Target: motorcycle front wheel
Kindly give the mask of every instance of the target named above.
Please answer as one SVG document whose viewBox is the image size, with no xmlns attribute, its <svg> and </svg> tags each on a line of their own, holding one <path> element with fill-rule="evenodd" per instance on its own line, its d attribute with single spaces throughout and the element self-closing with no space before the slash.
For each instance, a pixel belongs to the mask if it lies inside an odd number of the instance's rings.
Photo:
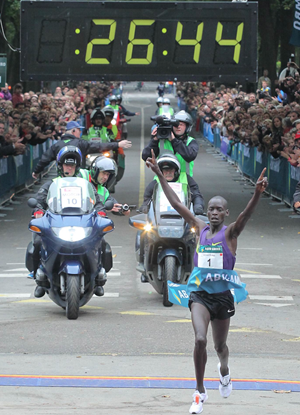
<svg viewBox="0 0 300 415">
<path fill-rule="evenodd" d="M 77 319 L 79 314 L 80 291 L 80 280 L 79 276 L 71 275 L 67 275 L 67 281 L 66 302 L 66 315 L 68 319 Z"/>
<path fill-rule="evenodd" d="M 167 281 L 169 280 L 175 283 L 177 282 L 177 271 L 176 258 L 172 256 L 168 256 L 167 258 L 166 256 L 164 263 L 163 284 L 163 305 L 166 307 L 170 307 L 174 304 L 169 301 L 168 296 L 168 286 Z"/>
</svg>

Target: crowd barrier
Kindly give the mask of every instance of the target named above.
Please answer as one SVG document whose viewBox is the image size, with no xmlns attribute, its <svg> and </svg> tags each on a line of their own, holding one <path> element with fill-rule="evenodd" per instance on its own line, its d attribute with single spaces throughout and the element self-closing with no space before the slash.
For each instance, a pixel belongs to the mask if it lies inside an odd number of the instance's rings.
<svg viewBox="0 0 300 415">
<path fill-rule="evenodd" d="M 41 144 L 34 146 L 27 146 L 25 155 L 11 156 L 0 159 L 0 203 L 8 199 L 19 190 L 26 187 L 26 185 L 33 183 L 32 173 L 38 162 L 42 154 L 52 145 L 53 141 L 52 140 L 48 140 Z"/>
<path fill-rule="evenodd" d="M 289 205 L 291 205 L 296 185 L 300 179 L 300 168 L 292 167 L 285 158 L 280 157 L 276 159 L 269 154 L 257 151 L 257 147 L 248 147 L 240 143 L 233 145 L 231 149 L 227 137 L 221 137 L 218 130 L 212 132 L 210 124 L 204 122 L 202 125 L 203 134 L 214 147 L 231 160 L 236 163 L 243 175 L 255 182 L 259 176 L 264 167 L 268 168 L 266 173 L 269 182 L 268 191 L 271 195 L 283 201 Z"/>
</svg>

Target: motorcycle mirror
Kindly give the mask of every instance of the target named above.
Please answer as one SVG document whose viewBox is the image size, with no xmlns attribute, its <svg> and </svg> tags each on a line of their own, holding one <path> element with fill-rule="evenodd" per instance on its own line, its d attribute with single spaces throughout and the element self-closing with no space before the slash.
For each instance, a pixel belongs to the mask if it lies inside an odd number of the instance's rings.
<svg viewBox="0 0 300 415">
<path fill-rule="evenodd" d="M 28 206 L 32 208 L 35 208 L 37 206 L 38 202 L 35 198 L 29 198 L 27 202 Z"/>
<path fill-rule="evenodd" d="M 104 209 L 109 211 L 113 209 L 112 208 L 114 207 L 114 202 L 111 200 L 107 200 L 104 205 Z"/>
</svg>

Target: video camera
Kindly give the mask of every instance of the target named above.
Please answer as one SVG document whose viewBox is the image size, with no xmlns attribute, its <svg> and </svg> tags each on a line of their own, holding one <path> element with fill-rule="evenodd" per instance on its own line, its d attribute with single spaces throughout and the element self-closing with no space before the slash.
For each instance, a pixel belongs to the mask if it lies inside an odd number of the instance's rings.
<svg viewBox="0 0 300 415">
<path fill-rule="evenodd" d="M 157 138 L 160 139 L 167 139 L 171 137 L 172 130 L 173 126 L 178 126 L 179 122 L 173 118 L 168 118 L 165 116 L 158 115 L 160 116 L 155 116 L 151 117 L 151 120 L 158 124 L 157 131 Z"/>
</svg>

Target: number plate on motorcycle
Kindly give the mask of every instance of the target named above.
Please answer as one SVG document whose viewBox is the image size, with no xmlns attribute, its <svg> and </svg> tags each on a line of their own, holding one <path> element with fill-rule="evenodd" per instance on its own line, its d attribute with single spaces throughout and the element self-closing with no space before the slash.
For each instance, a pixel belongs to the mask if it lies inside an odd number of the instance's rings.
<svg viewBox="0 0 300 415">
<path fill-rule="evenodd" d="M 75 208 L 81 208 L 82 206 L 81 188 L 79 187 L 62 187 L 61 190 L 61 204 L 62 208 L 74 207 Z"/>
<path fill-rule="evenodd" d="M 223 251 L 221 246 L 204 246 L 202 245 L 197 247 L 198 259 L 198 267 L 202 268 L 206 268 L 223 269 Z"/>
<path fill-rule="evenodd" d="M 173 207 L 171 205 L 166 196 L 163 192 L 161 192 L 160 199 L 160 211 L 175 211 Z M 184 203 L 184 197 L 182 189 L 182 183 L 168 183 L 169 185 L 173 190 L 182 202 Z"/>
</svg>

